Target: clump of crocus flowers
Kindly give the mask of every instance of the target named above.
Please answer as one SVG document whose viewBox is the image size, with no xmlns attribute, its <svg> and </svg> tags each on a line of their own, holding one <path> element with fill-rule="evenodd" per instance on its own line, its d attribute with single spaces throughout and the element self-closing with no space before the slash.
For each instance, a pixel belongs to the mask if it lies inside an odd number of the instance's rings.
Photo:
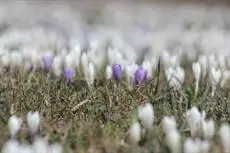
<svg viewBox="0 0 230 153">
<path fill-rule="evenodd" d="M 30 137 L 28 141 L 30 142 L 29 144 L 23 143 L 19 141 L 20 139 L 18 138 L 19 134 L 23 121 L 21 117 L 18 117 L 14 115 L 9 118 L 8 122 L 8 126 L 10 134 L 10 139 L 6 142 L 2 148 L 1 152 L 4 153 L 15 153 L 19 152 L 26 153 L 62 153 L 62 146 L 58 143 L 49 144 L 47 138 L 39 136 L 39 132 L 40 118 L 39 112 L 28 112 L 27 114 L 27 118 L 29 137 Z"/>
</svg>

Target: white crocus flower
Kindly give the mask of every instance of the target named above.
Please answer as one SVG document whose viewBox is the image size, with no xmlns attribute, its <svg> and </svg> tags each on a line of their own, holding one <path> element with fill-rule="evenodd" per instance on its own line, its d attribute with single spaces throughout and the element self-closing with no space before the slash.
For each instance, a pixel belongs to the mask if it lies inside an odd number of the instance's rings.
<svg viewBox="0 0 230 153">
<path fill-rule="evenodd" d="M 223 148 L 223 152 L 226 153 L 230 153 L 230 144 L 229 146 L 230 142 L 230 126 L 227 124 L 222 124 L 220 128 L 219 133 L 221 144 Z"/>
<path fill-rule="evenodd" d="M 129 138 L 130 142 L 134 145 L 137 145 L 141 139 L 141 124 L 140 126 L 139 122 L 134 122 L 131 126 L 129 130 Z"/>
<path fill-rule="evenodd" d="M 171 130 L 167 132 L 166 137 L 166 142 L 168 146 L 171 151 L 171 153 L 180 153 L 181 149 L 181 140 L 179 131 L 176 129 L 172 130 Z"/>
<path fill-rule="evenodd" d="M 15 138 L 17 134 L 21 127 L 23 119 L 22 121 L 22 118 L 15 116 L 11 116 L 9 119 L 8 124 L 9 130 L 12 138 Z"/>
<path fill-rule="evenodd" d="M 90 86 L 92 86 L 94 82 L 95 76 L 95 68 L 93 64 L 93 63 L 90 62 L 88 66 L 88 70 L 86 78 L 87 84 Z"/>
<path fill-rule="evenodd" d="M 226 68 L 226 60 L 224 55 L 220 54 L 218 57 L 218 60 L 219 66 L 221 70 L 225 70 Z"/>
<path fill-rule="evenodd" d="M 89 60 L 88 62 L 88 57 L 86 53 L 84 51 L 81 56 L 81 64 L 82 72 L 85 78 L 87 76 L 88 70 L 88 66 L 89 62 L 88 64 Z"/>
<path fill-rule="evenodd" d="M 222 73 L 222 77 L 220 82 L 220 86 L 223 87 L 224 87 L 224 86 L 227 82 L 228 80 L 229 82 L 230 76 L 230 71 L 228 70 L 223 70 Z"/>
<path fill-rule="evenodd" d="M 71 67 L 75 68 L 76 67 L 75 62 L 76 58 L 75 60 L 75 57 L 73 53 L 68 53 L 65 57 L 64 63 L 64 67 L 69 67 L 67 68 Z"/>
<path fill-rule="evenodd" d="M 208 140 L 211 139 L 212 139 L 213 136 L 215 131 L 215 125 L 213 120 L 211 119 L 209 120 L 202 120 L 201 123 L 203 137 Z"/>
<path fill-rule="evenodd" d="M 165 116 L 162 120 L 161 124 L 162 124 L 163 129 L 164 133 L 168 133 L 168 132 L 176 129 L 177 128 L 177 124 L 175 118 L 170 116 Z"/>
<path fill-rule="evenodd" d="M 178 90 L 181 89 L 181 85 L 184 81 L 185 75 L 185 73 L 183 69 L 179 67 L 176 67 L 174 70 L 172 67 L 168 67 L 170 68 L 166 69 L 165 73 L 166 75 L 167 81 L 169 81 L 169 85 L 174 88 Z"/>
<path fill-rule="evenodd" d="M 46 139 L 38 136 L 36 136 L 34 141 L 32 145 L 34 152 L 35 153 L 46 153 L 48 148 L 48 143 Z"/>
<path fill-rule="evenodd" d="M 192 64 L 192 68 L 195 79 L 195 95 L 196 95 L 198 91 L 199 83 L 201 75 L 201 67 L 200 63 L 197 62 Z"/>
<path fill-rule="evenodd" d="M 200 142 L 202 142 L 198 139 L 193 140 L 192 138 L 187 138 L 184 143 L 184 153 L 200 153 Z"/>
<path fill-rule="evenodd" d="M 15 51 L 10 54 L 10 59 L 11 65 L 13 68 L 17 68 L 21 67 L 21 66 L 23 63 L 23 58 L 21 54 L 19 52 Z"/>
<path fill-rule="evenodd" d="M 81 48 L 80 44 L 78 44 L 74 45 L 71 49 L 71 53 L 74 57 L 75 61 L 75 66 L 78 67 L 80 63 Z"/>
<path fill-rule="evenodd" d="M 206 55 L 200 55 L 198 58 L 198 63 L 202 64 L 201 65 L 202 71 L 202 77 L 205 77 L 207 75 L 208 65 L 208 60 Z"/>
<path fill-rule="evenodd" d="M 186 114 L 186 118 L 188 125 L 190 129 L 191 136 L 194 137 L 200 136 L 201 132 L 200 133 L 201 123 L 201 116 L 202 118 L 201 114 L 197 108 L 198 107 L 193 107 L 187 111 Z"/>
<path fill-rule="evenodd" d="M 54 57 L 54 58 L 52 66 L 52 70 L 55 75 L 55 76 L 60 77 L 62 73 L 63 68 L 62 67 L 62 57 L 61 56 L 58 56 Z"/>
<path fill-rule="evenodd" d="M 36 134 L 39 128 L 40 120 L 39 112 L 28 112 L 27 115 L 27 121 L 30 132 L 32 135 Z"/>
<path fill-rule="evenodd" d="M 152 127 L 154 120 L 154 111 L 153 107 L 151 103 L 148 103 L 144 104 L 138 107 L 138 117 L 140 120 L 142 125 L 145 129 L 150 130 L 152 129 Z"/>
<path fill-rule="evenodd" d="M 218 83 L 219 84 L 221 77 L 221 73 L 220 69 L 217 69 L 213 67 L 211 69 L 210 79 L 212 88 L 212 92 L 211 95 L 214 96 Z"/>
<path fill-rule="evenodd" d="M 206 140 L 202 141 L 201 140 L 200 149 L 200 153 L 209 153 L 210 152 L 210 148 L 211 146 L 210 141 Z"/>
<path fill-rule="evenodd" d="M 132 89 L 133 85 L 134 78 L 134 74 L 138 66 L 134 63 L 127 63 L 125 67 L 126 80 L 128 85 L 129 89 Z"/>
<path fill-rule="evenodd" d="M 49 153 L 62 153 L 62 146 L 60 144 L 56 143 L 54 144 L 49 145 L 48 150 Z"/>
<path fill-rule="evenodd" d="M 216 61 L 216 56 L 214 54 L 210 54 L 208 57 L 208 63 L 210 68 L 214 67 L 215 68 L 219 67 L 218 66 L 217 59 Z"/>
<path fill-rule="evenodd" d="M 106 68 L 106 79 L 108 80 L 112 78 L 112 67 L 109 65 L 107 65 Z"/>
<path fill-rule="evenodd" d="M 29 145 L 23 144 L 21 144 L 18 150 L 18 153 L 34 153 L 34 152 L 33 148 Z"/>
<path fill-rule="evenodd" d="M 143 69 L 147 72 L 147 78 L 152 78 L 153 73 L 153 69 L 151 63 L 147 60 L 145 60 L 142 64 Z"/>
<path fill-rule="evenodd" d="M 4 67 L 8 67 L 10 64 L 10 57 L 8 53 L 5 53 L 5 54 L 1 56 L 0 61 L 2 66 Z"/>
<path fill-rule="evenodd" d="M 16 140 L 11 140 L 13 139 L 9 140 L 6 142 L 6 145 L 5 143 L 1 151 L 3 153 L 18 153 L 19 149 L 20 149 L 20 145 L 18 141 Z"/>
</svg>

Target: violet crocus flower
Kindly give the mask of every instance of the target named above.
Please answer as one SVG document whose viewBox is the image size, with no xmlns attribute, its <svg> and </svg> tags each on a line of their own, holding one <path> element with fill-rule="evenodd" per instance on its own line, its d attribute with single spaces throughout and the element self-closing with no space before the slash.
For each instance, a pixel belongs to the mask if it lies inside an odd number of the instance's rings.
<svg viewBox="0 0 230 153">
<path fill-rule="evenodd" d="M 54 57 L 52 52 L 48 52 L 44 53 L 44 54 L 42 58 L 42 61 L 43 67 L 46 73 L 48 73 L 50 70 L 52 66 L 53 60 Z"/>
<path fill-rule="evenodd" d="M 120 81 L 122 76 L 122 72 L 121 65 L 117 64 L 113 64 L 112 68 L 112 72 L 113 76 L 116 81 Z"/>
<path fill-rule="evenodd" d="M 73 78 L 75 75 L 75 70 L 72 68 L 64 68 L 64 76 L 66 80 L 66 82 L 69 86 L 72 82 L 73 80 Z"/>
<path fill-rule="evenodd" d="M 145 81 L 146 81 L 147 77 L 146 79 L 147 75 L 147 72 L 141 67 L 139 67 L 135 72 L 134 74 L 135 78 L 135 84 L 139 84 Z"/>
</svg>

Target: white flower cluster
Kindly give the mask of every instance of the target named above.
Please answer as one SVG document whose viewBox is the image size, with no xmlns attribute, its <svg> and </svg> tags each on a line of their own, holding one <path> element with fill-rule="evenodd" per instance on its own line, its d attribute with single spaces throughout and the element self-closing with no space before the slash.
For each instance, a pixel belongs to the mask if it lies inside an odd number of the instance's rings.
<svg viewBox="0 0 230 153">
<path fill-rule="evenodd" d="M 29 131 L 31 141 L 32 140 L 31 144 L 24 144 L 18 141 L 18 134 L 21 128 L 23 121 L 23 119 L 14 115 L 9 118 L 8 124 L 9 130 L 11 137 L 4 145 L 1 152 L 4 153 L 62 153 L 62 147 L 59 143 L 49 144 L 47 138 L 40 137 L 38 134 L 39 127 L 40 123 L 40 119 L 39 112 L 28 112 L 27 116 L 27 120 Z"/>
<path fill-rule="evenodd" d="M 180 132 L 177 127 L 176 119 L 172 116 L 164 116 L 161 122 L 162 129 L 165 135 L 165 141 L 172 153 L 179 153 L 183 151 L 185 153 L 209 153 L 211 148 L 211 144 L 215 133 L 215 125 L 213 119 L 206 120 L 205 112 L 200 113 L 196 107 L 193 107 L 186 112 L 186 118 L 188 125 L 191 137 L 185 139 L 182 146 L 182 140 Z M 153 128 L 154 117 L 154 113 L 153 106 L 149 103 L 147 103 L 138 107 L 138 118 L 140 119 L 140 123 L 137 121 L 133 122 L 129 130 L 129 136 L 130 142 L 134 145 L 138 145 L 142 138 L 142 127 L 149 131 Z M 225 153 L 230 153 L 230 148 L 229 146 L 230 142 L 230 126 L 227 124 L 221 124 L 219 131 L 219 136 L 220 138 L 222 151 Z"/>
<path fill-rule="evenodd" d="M 147 78 L 152 78 L 157 69 L 158 59 L 160 58 L 164 66 L 166 78 L 170 86 L 176 89 L 181 89 L 183 83 L 186 78 L 186 73 L 180 61 L 185 60 L 193 62 L 192 68 L 195 80 L 195 94 L 197 94 L 200 80 L 208 75 L 212 87 L 212 91 L 211 95 L 214 95 L 218 85 L 223 87 L 229 79 L 230 75 L 230 64 L 229 47 L 230 33 L 226 26 L 228 26 L 229 22 L 228 10 L 224 8 L 210 8 L 188 5 L 163 7 L 157 4 L 149 5 L 142 4 L 138 6 L 139 11 L 135 11 L 135 4 L 121 5 L 114 3 L 105 6 L 101 11 L 100 17 L 103 22 L 96 25 L 87 25 L 84 20 L 85 13 L 76 12 L 72 14 L 64 10 L 68 8 L 57 10 L 49 10 L 58 21 L 42 21 L 32 20 L 34 27 L 19 29 L 14 22 L 15 27 L 4 32 L 0 37 L 0 73 L 4 74 L 6 70 L 15 71 L 23 69 L 33 71 L 38 69 L 42 69 L 58 77 L 64 76 L 65 80 L 69 85 L 78 75 L 80 71 L 89 86 L 92 86 L 96 77 L 101 74 L 101 70 L 106 63 L 106 68 L 104 76 L 109 80 L 113 75 L 112 64 L 120 64 L 130 89 L 134 78 L 134 74 L 138 66 L 137 63 L 147 72 Z M 66 23 L 60 16 L 65 15 Z M 30 5 L 25 2 L 25 6 Z M 59 23 L 65 23 L 64 25 Z"/>
</svg>

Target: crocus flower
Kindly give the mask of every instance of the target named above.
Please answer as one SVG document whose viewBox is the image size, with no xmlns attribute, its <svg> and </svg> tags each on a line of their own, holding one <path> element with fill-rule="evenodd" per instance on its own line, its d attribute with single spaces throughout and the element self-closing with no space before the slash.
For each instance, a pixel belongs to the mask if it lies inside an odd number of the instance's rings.
<svg viewBox="0 0 230 153">
<path fill-rule="evenodd" d="M 200 139 L 196 139 L 194 140 L 191 138 L 187 138 L 184 143 L 184 153 L 200 153 L 200 148 L 201 140 Z"/>
<path fill-rule="evenodd" d="M 73 68 L 67 67 L 68 68 L 64 68 L 64 76 L 66 80 L 66 82 L 68 85 L 72 83 L 73 79 L 73 78 L 75 75 L 75 70 Z"/>
<path fill-rule="evenodd" d="M 167 133 L 176 129 L 177 127 L 177 125 L 176 121 L 174 117 L 166 116 L 162 119 L 161 125 L 162 123 L 163 132 L 166 133 Z"/>
<path fill-rule="evenodd" d="M 166 135 L 166 142 L 168 146 L 171 151 L 171 153 L 179 153 L 181 149 L 181 140 L 179 131 L 177 129 L 173 129 L 175 130 L 168 131 Z"/>
<path fill-rule="evenodd" d="M 195 137 L 200 136 L 201 132 L 200 129 L 201 131 L 201 118 L 202 116 L 197 107 L 193 107 L 187 111 L 186 114 L 186 118 L 188 125 L 190 129 L 190 133 L 192 137 Z"/>
<path fill-rule="evenodd" d="M 14 153 L 18 152 L 18 149 L 20 149 L 20 145 L 18 141 L 13 139 L 9 140 L 6 142 L 6 145 L 5 143 L 1 151 L 3 153 Z"/>
<path fill-rule="evenodd" d="M 113 64 L 112 68 L 112 72 L 113 76 L 116 81 L 120 81 L 122 77 L 122 72 L 121 65 L 117 64 Z"/>
<path fill-rule="evenodd" d="M 42 61 L 43 67 L 46 73 L 48 73 L 50 70 L 52 66 L 53 60 L 53 53 L 51 52 L 45 52 L 42 58 Z"/>
<path fill-rule="evenodd" d="M 208 120 L 202 119 L 201 124 L 201 126 L 202 130 L 201 128 L 202 132 L 203 138 L 208 140 L 212 139 L 213 136 L 215 131 L 215 125 L 213 120 L 211 119 Z"/>
<path fill-rule="evenodd" d="M 147 76 L 147 72 L 141 67 L 139 67 L 135 72 L 134 74 L 135 78 L 135 83 L 138 84 L 139 84 L 145 81 Z"/>
<path fill-rule="evenodd" d="M 28 112 L 27 115 L 27 121 L 30 133 L 31 139 L 35 136 L 39 128 L 40 120 L 39 112 Z"/>
<path fill-rule="evenodd" d="M 112 69 L 110 65 L 107 65 L 106 68 L 106 78 L 107 80 L 111 79 L 112 75 Z"/>
<path fill-rule="evenodd" d="M 141 124 L 140 126 L 139 122 L 134 122 L 131 126 L 129 130 L 129 138 L 130 142 L 134 145 L 137 145 L 138 143 L 141 139 Z"/>
<path fill-rule="evenodd" d="M 8 123 L 8 127 L 12 138 L 15 138 L 17 134 L 21 127 L 22 122 L 22 118 L 15 116 L 11 116 L 9 119 Z"/>
<path fill-rule="evenodd" d="M 230 142 L 230 126 L 228 124 L 224 123 L 225 124 L 222 124 L 219 130 L 219 133 L 221 144 L 223 148 L 223 153 L 229 153 L 230 151 L 230 144 L 229 146 Z"/>
<path fill-rule="evenodd" d="M 37 137 L 35 138 L 33 144 L 32 145 L 33 149 L 35 152 L 36 153 L 46 153 L 48 149 L 48 141 L 44 138 L 39 136 L 35 136 Z"/>
<path fill-rule="evenodd" d="M 49 145 L 48 149 L 50 153 L 62 153 L 62 146 L 60 144 L 56 143 Z"/>
<path fill-rule="evenodd" d="M 148 130 L 151 130 L 154 120 L 154 111 L 153 107 L 151 103 L 145 103 L 147 104 L 140 105 L 138 108 L 138 117 L 140 120 L 143 127 Z"/>
<path fill-rule="evenodd" d="M 195 95 L 196 95 L 198 91 L 199 83 L 201 75 L 201 64 L 197 62 L 192 64 L 192 68 L 195 79 Z"/>
<path fill-rule="evenodd" d="M 211 95 L 214 96 L 218 83 L 219 84 L 221 77 L 221 73 L 220 69 L 215 69 L 217 68 L 212 67 L 210 71 L 210 79 L 212 90 Z"/>
</svg>

